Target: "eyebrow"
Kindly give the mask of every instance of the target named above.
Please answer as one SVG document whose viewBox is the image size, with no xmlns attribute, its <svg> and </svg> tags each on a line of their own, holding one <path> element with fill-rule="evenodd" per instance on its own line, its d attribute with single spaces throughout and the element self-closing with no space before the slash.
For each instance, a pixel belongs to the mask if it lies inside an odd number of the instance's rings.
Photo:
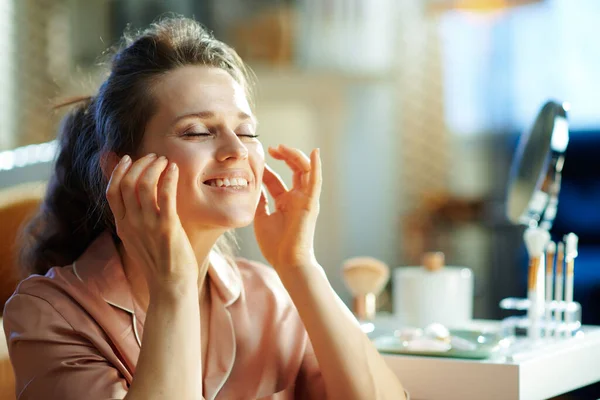
<svg viewBox="0 0 600 400">
<path fill-rule="evenodd" d="M 211 111 L 203 111 L 199 112 L 185 114 L 177 117 L 173 120 L 172 125 L 183 119 L 191 117 L 196 117 L 202 119 L 209 119 L 214 118 L 216 114 Z M 237 115 L 240 120 L 251 120 L 256 124 L 257 122 L 254 116 L 248 114 L 244 112 L 240 111 Z"/>
</svg>

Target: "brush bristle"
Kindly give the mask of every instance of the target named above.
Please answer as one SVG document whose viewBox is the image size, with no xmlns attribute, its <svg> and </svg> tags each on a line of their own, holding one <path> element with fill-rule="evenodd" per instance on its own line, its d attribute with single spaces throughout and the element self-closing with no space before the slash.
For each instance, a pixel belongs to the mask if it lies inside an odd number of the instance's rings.
<svg viewBox="0 0 600 400">
<path fill-rule="evenodd" d="M 530 258 L 537 257 L 541 257 L 547 244 L 550 240 L 550 235 L 548 231 L 540 228 L 528 228 L 524 234 L 524 238 L 529 255 Z"/>
<path fill-rule="evenodd" d="M 379 294 L 389 279 L 389 267 L 381 261 L 370 257 L 356 257 L 345 261 L 342 268 L 343 275 L 346 285 L 354 296 L 364 295 L 370 293 Z"/>
<path fill-rule="evenodd" d="M 569 233 L 569 234 L 565 236 L 566 248 L 566 254 L 567 258 L 573 259 L 577 257 L 578 253 L 578 237 L 577 235 L 573 233 Z"/>
<path fill-rule="evenodd" d="M 554 254 L 556 253 L 556 244 L 554 241 L 550 241 L 547 246 L 546 249 L 547 253 Z"/>
</svg>

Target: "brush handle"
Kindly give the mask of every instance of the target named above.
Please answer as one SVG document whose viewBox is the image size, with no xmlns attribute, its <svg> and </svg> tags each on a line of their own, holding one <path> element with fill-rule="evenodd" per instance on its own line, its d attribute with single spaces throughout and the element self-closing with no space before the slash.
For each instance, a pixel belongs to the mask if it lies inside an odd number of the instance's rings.
<svg viewBox="0 0 600 400">
<path fill-rule="evenodd" d="M 552 314 L 551 305 L 553 297 L 554 264 L 556 252 L 556 250 L 554 242 L 549 242 L 553 245 L 551 249 L 547 248 L 546 255 L 546 283 L 545 294 L 546 298 L 545 307 L 545 337 L 551 336 L 553 330 L 555 331 L 556 326 L 552 321 Z"/>
<path fill-rule="evenodd" d="M 541 322 L 541 318 L 543 317 L 545 308 L 544 306 L 546 298 L 545 297 L 545 282 L 545 258 L 540 256 L 539 263 L 537 268 L 536 277 L 536 282 L 537 306 L 537 312 Z"/>
<path fill-rule="evenodd" d="M 552 299 L 552 290 L 553 278 L 552 274 L 548 274 L 548 271 L 546 270 L 547 273 L 545 278 L 546 280 L 545 297 L 545 337 L 549 337 L 551 334 L 552 312 L 550 308 L 551 303 Z"/>
<path fill-rule="evenodd" d="M 555 300 L 557 304 L 557 308 L 554 311 L 554 316 L 557 329 L 554 331 L 556 337 L 558 335 L 563 322 L 563 314 L 560 308 L 559 309 L 560 304 L 563 300 L 563 281 L 564 277 L 563 277 L 562 273 L 556 275 L 555 282 L 555 290 L 554 294 Z"/>
<path fill-rule="evenodd" d="M 528 315 L 529 323 L 528 336 L 533 339 L 538 339 L 540 335 L 539 324 L 540 313 L 539 312 L 539 289 L 544 287 L 539 285 L 539 272 L 541 261 L 539 257 L 534 257 L 530 259 L 528 275 L 528 298 L 530 302 L 527 314 Z"/>
<path fill-rule="evenodd" d="M 529 290 L 528 297 L 530 301 L 530 305 L 528 311 L 529 324 L 528 333 L 528 337 L 532 339 L 540 339 L 540 327 L 538 301 L 538 293 L 534 290 Z"/>
<path fill-rule="evenodd" d="M 566 306 L 569 307 L 573 301 L 574 281 L 573 267 L 572 266 L 573 261 L 568 261 L 567 264 L 566 287 L 565 288 L 565 298 Z M 570 324 L 572 321 L 572 312 L 565 311 L 565 321 L 567 324 L 567 329 L 566 331 L 567 335 L 571 335 L 570 328 Z"/>
</svg>

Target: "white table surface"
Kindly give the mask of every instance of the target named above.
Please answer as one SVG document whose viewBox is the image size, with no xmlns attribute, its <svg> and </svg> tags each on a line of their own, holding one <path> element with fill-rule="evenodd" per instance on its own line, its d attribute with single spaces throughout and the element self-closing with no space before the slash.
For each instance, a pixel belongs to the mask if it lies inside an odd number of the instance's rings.
<svg viewBox="0 0 600 400">
<path fill-rule="evenodd" d="M 600 381 L 600 326 L 585 326 L 583 337 L 563 339 L 544 344 L 531 351 L 521 350 L 518 354 L 497 356 L 486 360 L 472 360 L 437 357 L 426 357 L 384 354 L 385 359 L 411 395 L 411 400 L 496 400 L 528 400 L 547 399 L 588 385 Z M 472 328 L 483 326 L 489 328 L 499 327 L 499 321 L 474 321 Z M 379 326 L 389 325 L 393 320 L 386 318 Z"/>
</svg>

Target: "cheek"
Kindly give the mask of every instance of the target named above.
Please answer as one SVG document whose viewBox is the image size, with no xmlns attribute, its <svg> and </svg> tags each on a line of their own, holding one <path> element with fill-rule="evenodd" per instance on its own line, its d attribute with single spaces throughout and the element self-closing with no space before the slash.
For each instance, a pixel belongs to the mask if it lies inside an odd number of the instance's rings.
<svg viewBox="0 0 600 400">
<path fill-rule="evenodd" d="M 196 185 L 200 175 L 211 155 L 209 151 L 204 151 L 199 147 L 195 148 L 164 149 L 164 156 L 168 158 L 170 162 L 176 163 L 179 168 L 179 186 L 186 188 L 185 190 L 189 190 L 189 187 Z"/>
<path fill-rule="evenodd" d="M 248 151 L 252 169 L 253 169 L 257 179 L 261 183 L 265 164 L 265 154 L 264 149 L 261 143 L 255 144 L 257 145 L 248 146 Z"/>
<path fill-rule="evenodd" d="M 262 143 L 258 141 L 254 142 L 256 143 L 251 143 L 247 145 L 248 150 L 250 155 L 256 158 L 256 159 L 260 159 L 264 164 L 265 155 L 265 151 Z"/>
</svg>

